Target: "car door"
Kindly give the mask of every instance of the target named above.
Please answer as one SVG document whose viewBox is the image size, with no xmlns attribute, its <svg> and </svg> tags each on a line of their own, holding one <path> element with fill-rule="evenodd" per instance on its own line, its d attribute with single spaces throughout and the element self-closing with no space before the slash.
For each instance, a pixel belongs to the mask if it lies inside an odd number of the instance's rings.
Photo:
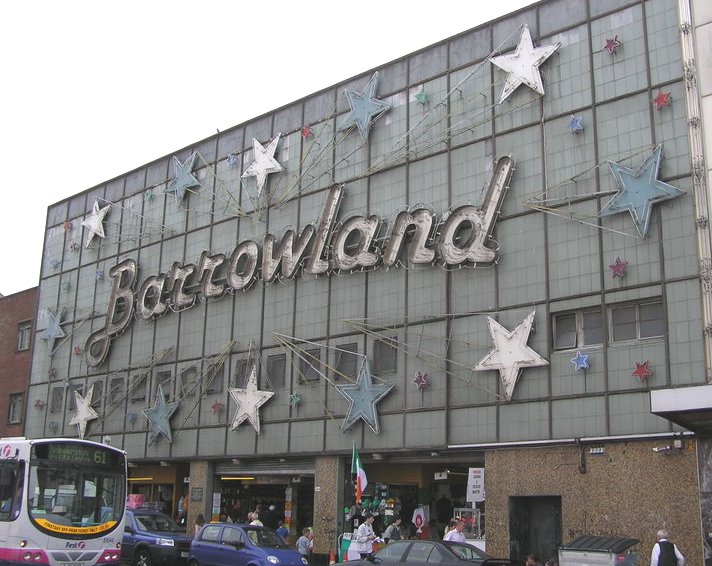
<svg viewBox="0 0 712 566">
<path fill-rule="evenodd" d="M 199 538 L 194 539 L 191 548 L 191 554 L 198 562 L 200 566 L 216 566 L 223 561 L 222 556 L 223 552 L 222 545 L 220 541 L 220 534 L 223 526 L 219 524 L 207 524 L 200 533 Z"/>
<path fill-rule="evenodd" d="M 128 512 L 126 514 L 125 529 L 122 539 L 121 550 L 121 562 L 132 562 L 135 545 L 135 535 L 133 534 L 136 528 L 133 515 L 132 513 Z"/>
<path fill-rule="evenodd" d="M 246 549 L 246 537 L 242 530 L 238 527 L 229 525 L 225 525 L 222 534 L 221 542 L 223 551 L 221 557 L 223 561 L 215 566 L 245 566 L 249 560 L 250 554 Z"/>
</svg>

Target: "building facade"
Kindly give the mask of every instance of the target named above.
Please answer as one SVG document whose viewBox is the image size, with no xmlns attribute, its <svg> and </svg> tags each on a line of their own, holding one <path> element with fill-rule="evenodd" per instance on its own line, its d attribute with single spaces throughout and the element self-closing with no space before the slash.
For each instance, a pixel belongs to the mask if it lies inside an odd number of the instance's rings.
<svg viewBox="0 0 712 566">
<path fill-rule="evenodd" d="M 379 512 L 380 529 L 396 514 L 437 527 L 454 514 L 472 517 L 472 536 L 484 534 L 488 553 L 522 560 L 532 550 L 547 559 L 561 543 L 582 534 L 638 537 L 644 565 L 658 528 L 668 527 L 692 564 L 708 560 L 708 444 L 704 423 L 712 361 L 712 266 L 704 118 L 709 105 L 709 49 L 710 7 L 690 0 L 547 0 L 441 42 L 213 136 L 48 208 L 37 321 L 43 340 L 34 353 L 29 399 L 47 399 L 46 407 L 29 406 L 27 436 L 82 435 L 125 448 L 132 462 L 131 492 L 191 521 L 198 512 L 241 519 L 258 504 L 274 504 L 293 532 L 313 524 L 318 554 L 327 554 L 354 524 L 351 453 L 357 447 L 370 480 L 362 506 Z M 679 392 L 689 392 L 699 406 L 686 405 Z M 700 418 L 682 422 L 693 408 Z"/>
<path fill-rule="evenodd" d="M 38 288 L 34 287 L 8 296 L 0 296 L 0 368 L 2 368 L 2 385 L 3 391 L 0 397 L 0 436 L 21 436 L 24 429 L 27 399 L 26 395 L 29 382 L 34 333 L 34 323 L 37 307 Z"/>
</svg>

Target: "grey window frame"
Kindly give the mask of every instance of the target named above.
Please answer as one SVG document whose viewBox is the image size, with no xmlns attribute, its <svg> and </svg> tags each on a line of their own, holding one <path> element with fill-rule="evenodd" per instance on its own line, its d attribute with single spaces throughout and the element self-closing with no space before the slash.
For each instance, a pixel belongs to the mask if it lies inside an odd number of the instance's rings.
<svg viewBox="0 0 712 566">
<path fill-rule="evenodd" d="M 656 299 L 652 300 L 643 300 L 636 302 L 619 304 L 610 307 L 609 328 L 611 344 L 615 344 L 643 340 L 661 338 L 667 334 L 666 323 L 666 313 L 662 299 Z M 661 316 L 658 320 L 661 327 L 661 334 L 646 333 L 641 331 L 641 309 L 654 305 L 660 308 L 660 312 Z M 616 338 L 616 327 L 615 314 L 624 310 L 630 310 L 632 309 L 634 313 L 634 319 L 631 324 L 633 324 L 635 329 L 635 335 L 631 336 Z"/>
<path fill-rule="evenodd" d="M 30 349 L 32 333 L 32 320 L 26 320 L 18 323 L 18 334 L 17 351 L 26 351 Z"/>
<path fill-rule="evenodd" d="M 397 373 L 398 369 L 398 336 L 392 336 L 385 338 L 374 340 L 372 348 L 372 362 L 371 369 L 375 375 L 385 375 Z M 384 356 L 380 355 L 384 352 L 388 352 L 389 348 L 393 350 L 392 354 L 393 364 L 385 364 Z"/>
<path fill-rule="evenodd" d="M 556 313 L 552 316 L 552 346 L 554 351 L 571 350 L 586 347 L 603 346 L 606 340 L 605 331 L 605 312 L 603 308 L 599 307 L 592 307 L 578 310 Z M 586 341 L 585 316 L 596 313 L 600 314 L 601 330 L 601 337 L 600 341 Z M 567 343 L 561 346 L 558 331 L 561 320 L 574 316 L 574 333 L 575 339 L 573 344 Z"/>
<path fill-rule="evenodd" d="M 8 410 L 8 424 L 21 424 L 23 419 L 24 393 L 14 393 L 9 395 Z"/>
</svg>

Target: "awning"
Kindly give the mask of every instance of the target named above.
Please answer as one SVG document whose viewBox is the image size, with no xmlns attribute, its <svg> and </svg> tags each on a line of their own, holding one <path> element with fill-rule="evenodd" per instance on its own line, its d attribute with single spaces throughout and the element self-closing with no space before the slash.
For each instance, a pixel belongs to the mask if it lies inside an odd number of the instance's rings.
<svg viewBox="0 0 712 566">
<path fill-rule="evenodd" d="M 700 434 L 712 435 L 712 385 L 694 386 L 655 390 L 650 392 L 651 412 L 695 433 Z"/>
</svg>

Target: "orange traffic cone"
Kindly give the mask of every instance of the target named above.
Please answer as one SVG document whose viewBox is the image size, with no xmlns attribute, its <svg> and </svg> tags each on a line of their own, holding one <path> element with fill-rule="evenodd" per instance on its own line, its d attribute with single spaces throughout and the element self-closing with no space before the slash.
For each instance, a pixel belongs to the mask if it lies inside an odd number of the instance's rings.
<svg viewBox="0 0 712 566">
<path fill-rule="evenodd" d="M 335 554 L 335 552 L 333 548 L 330 550 L 329 565 L 332 565 L 336 563 Z"/>
</svg>

